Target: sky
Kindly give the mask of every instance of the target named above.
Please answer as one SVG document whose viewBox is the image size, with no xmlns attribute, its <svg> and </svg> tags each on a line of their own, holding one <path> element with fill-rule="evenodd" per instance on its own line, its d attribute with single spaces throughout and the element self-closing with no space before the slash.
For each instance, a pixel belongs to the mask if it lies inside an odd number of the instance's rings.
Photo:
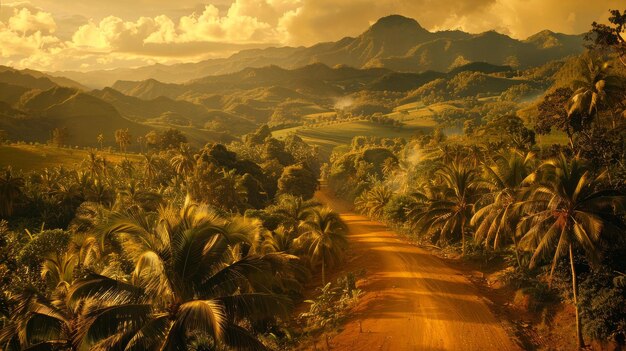
<svg viewBox="0 0 626 351">
<path fill-rule="evenodd" d="M 122 67 L 135 67 L 158 63 L 169 64 L 224 57 L 244 49 L 274 46 L 307 46 L 324 41 L 335 41 L 347 36 L 358 36 L 379 18 L 391 14 L 399 14 L 416 19 L 423 27 L 431 31 L 457 29 L 473 33 L 494 30 L 522 40 L 544 29 L 571 34 L 586 32 L 593 21 L 606 22 L 609 9 L 625 7 L 621 1 L 615 0 L 345 0 L 75 0 L 0 0 L 0 65 L 49 71 L 75 70 L 84 71 Z"/>
</svg>

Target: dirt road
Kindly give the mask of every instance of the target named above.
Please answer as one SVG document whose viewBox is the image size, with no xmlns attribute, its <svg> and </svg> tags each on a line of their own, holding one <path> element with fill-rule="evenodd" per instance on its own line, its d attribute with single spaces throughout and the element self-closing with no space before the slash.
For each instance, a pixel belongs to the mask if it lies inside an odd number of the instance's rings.
<svg viewBox="0 0 626 351">
<path fill-rule="evenodd" d="M 364 294 L 340 333 L 332 337 L 330 344 L 332 350 L 390 350 L 440 351 L 445 350 L 460 351 L 519 350 L 504 330 L 503 326 L 490 310 L 484 300 L 480 298 L 475 288 L 463 275 L 448 266 L 440 259 L 417 247 L 399 239 L 383 225 L 349 211 L 348 206 L 325 192 L 319 192 L 316 198 L 341 213 L 350 230 L 351 255 L 344 271 L 366 269 L 366 277 L 359 285 Z"/>
</svg>

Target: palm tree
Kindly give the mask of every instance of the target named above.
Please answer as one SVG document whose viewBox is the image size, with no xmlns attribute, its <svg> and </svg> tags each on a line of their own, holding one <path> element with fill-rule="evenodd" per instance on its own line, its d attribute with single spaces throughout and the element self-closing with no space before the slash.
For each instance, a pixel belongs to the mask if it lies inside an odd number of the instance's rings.
<svg viewBox="0 0 626 351">
<path fill-rule="evenodd" d="M 383 163 L 382 168 L 383 175 L 385 175 L 385 177 L 390 177 L 393 173 L 398 167 L 398 161 L 393 158 L 389 158 L 385 159 Z"/>
<path fill-rule="evenodd" d="M 102 133 L 98 134 L 97 139 L 97 140 L 100 146 L 100 149 L 102 152 L 103 148 L 104 136 Z"/>
<path fill-rule="evenodd" d="M 423 230 L 429 231 L 435 229 L 438 231 L 439 241 L 447 241 L 447 238 L 454 235 L 460 236 L 462 243 L 462 254 L 465 255 L 465 232 L 468 221 L 471 218 L 474 206 L 474 202 L 478 197 L 478 185 L 476 173 L 473 169 L 467 168 L 455 162 L 448 166 L 443 166 L 436 174 L 443 187 L 442 189 L 443 196 L 429 202 L 425 210 L 414 217 L 415 226 Z"/>
<path fill-rule="evenodd" d="M 152 184 L 155 178 L 159 171 L 158 168 L 157 161 L 157 157 L 152 154 L 148 154 L 150 155 L 144 155 L 144 176 L 147 183 L 148 184 Z"/>
<path fill-rule="evenodd" d="M 485 246 L 493 246 L 495 251 L 507 238 L 513 241 L 518 266 L 521 268 L 516 235 L 516 228 L 522 216 L 521 208 L 523 191 L 527 178 L 532 174 L 535 158 L 534 152 L 523 154 L 517 151 L 513 151 L 508 155 L 500 155 L 495 157 L 492 165 L 484 165 L 484 173 L 483 182 L 488 190 L 488 204 L 476 211 L 470 222 L 475 228 L 475 237 L 478 242 L 484 242 Z"/>
<path fill-rule="evenodd" d="M 191 346 L 219 348 L 221 344 L 238 349 L 265 350 L 263 344 L 246 329 L 241 326 L 241 321 L 252 321 L 284 314 L 289 304 L 288 300 L 267 290 L 274 278 L 274 268 L 287 258 L 280 254 L 238 256 L 234 253 L 241 244 L 249 244 L 251 235 L 231 226 L 207 207 L 187 202 L 179 212 L 171 207 L 164 209 L 157 215 L 134 209 L 127 213 L 115 215 L 103 233 L 105 238 L 116 238 L 121 244 L 124 254 L 134 262 L 135 268 L 129 280 L 116 279 L 102 275 L 94 275 L 75 284 L 70 291 L 70 301 L 77 301 L 87 298 L 109 303 L 106 307 L 93 312 L 81 324 L 81 345 L 104 349 L 174 350 Z"/>
<path fill-rule="evenodd" d="M 0 346 L 4 350 L 10 351 L 27 350 L 69 350 L 74 351 L 80 350 L 76 345 L 80 337 L 79 322 L 86 317 L 88 311 L 97 307 L 94 301 L 86 300 L 79 304 L 73 305 L 69 303 L 67 296 L 64 292 L 57 292 L 50 295 L 32 285 L 22 288 L 19 293 L 12 295 L 13 307 L 10 318 L 0 331 Z"/>
<path fill-rule="evenodd" d="M 584 163 L 578 157 L 568 161 L 562 154 L 559 158 L 546 162 L 540 166 L 543 180 L 534 190 L 531 196 L 531 213 L 521 222 L 519 227 L 524 236 L 519 244 L 534 251 L 530 263 L 531 269 L 549 254 L 553 257 L 550 273 L 550 282 L 557 263 L 562 256 L 568 253 L 572 278 L 573 303 L 576 309 L 576 329 L 578 348 L 584 346 L 577 296 L 577 283 L 575 265 L 575 251 L 582 251 L 591 262 L 597 262 L 600 251 L 597 245 L 602 234 L 616 229 L 617 222 L 613 216 L 617 208 L 621 210 L 626 202 L 626 197 L 612 191 L 597 191 L 601 185 L 599 177 L 594 178 Z"/>
<path fill-rule="evenodd" d="M 0 218 L 7 218 L 13 215 L 13 213 L 16 201 L 22 196 L 22 188 L 24 187 L 25 183 L 23 178 L 14 176 L 11 167 L 9 167 L 4 170 L 4 175 L 0 177 Z"/>
<path fill-rule="evenodd" d="M 144 209 L 149 210 L 155 210 L 162 204 L 163 200 L 162 195 L 156 192 L 147 190 L 141 188 L 139 183 L 135 180 L 131 179 L 118 193 L 119 196 L 125 200 L 127 200 L 131 205 L 135 205 L 139 206 Z"/>
<path fill-rule="evenodd" d="M 98 307 L 94 301 L 83 301 L 79 304 L 70 304 L 67 294 L 74 279 L 74 270 L 77 264 L 77 257 L 72 253 L 68 252 L 51 254 L 51 253 L 44 258 L 41 271 L 41 278 L 48 286 L 48 290 L 42 290 L 34 285 L 29 284 L 21 288 L 16 293 L 9 293 L 11 304 L 11 312 L 8 320 L 0 331 L 0 349 L 9 350 L 77 350 L 76 343 L 80 335 L 79 328 L 80 320 L 85 317 L 87 311 Z"/>
<path fill-rule="evenodd" d="M 391 190 L 384 185 L 380 184 L 377 184 L 369 190 L 360 195 L 355 201 L 355 205 L 356 209 L 364 213 L 371 218 L 381 218 L 384 214 L 384 207 L 390 200 L 393 194 Z"/>
<path fill-rule="evenodd" d="M 610 72 L 611 66 L 607 63 L 600 64 L 595 58 L 589 57 L 586 61 L 582 70 L 582 78 L 573 82 L 574 94 L 571 98 L 568 107 L 568 116 L 571 124 L 575 130 L 580 130 L 584 127 L 592 122 L 597 116 L 600 109 L 605 105 L 610 105 L 621 100 L 624 95 L 623 91 L 624 85 L 620 77 Z M 612 120 L 613 126 L 615 128 L 615 119 Z"/>
<path fill-rule="evenodd" d="M 305 221 L 301 223 L 300 228 L 303 232 L 301 236 L 297 239 L 299 244 L 308 252 L 313 266 L 321 263 L 322 282 L 324 286 L 326 282 L 325 270 L 327 266 L 330 267 L 343 259 L 344 252 L 347 247 L 347 235 L 348 229 L 346 225 L 337 213 L 333 212 L 330 208 L 325 207 L 321 209 L 316 209 L 311 212 L 311 216 Z"/>
<path fill-rule="evenodd" d="M 186 175 L 192 172 L 195 166 L 196 162 L 193 152 L 188 144 L 181 144 L 176 155 L 170 160 L 171 164 L 175 169 L 177 174 Z"/>
<path fill-rule="evenodd" d="M 485 149 L 481 145 L 473 144 L 474 145 L 470 145 L 467 149 L 467 156 L 468 156 L 470 160 L 469 162 L 471 166 L 475 167 L 479 167 L 482 162 L 484 162 L 485 156 Z"/>
<path fill-rule="evenodd" d="M 87 167 L 91 177 L 95 178 L 99 176 L 103 170 L 103 161 L 104 160 L 99 157 L 98 157 L 97 153 L 92 150 L 90 150 L 88 154 L 88 158 L 85 160 L 87 163 Z"/>
<path fill-rule="evenodd" d="M 292 226 L 297 226 L 304 221 L 310 216 L 312 210 L 321 206 L 319 202 L 312 200 L 305 200 L 300 197 L 288 194 L 284 194 L 279 197 L 277 201 L 277 205 L 273 206 L 270 211 L 276 214 L 286 217 Z"/>
<path fill-rule="evenodd" d="M 297 248 L 296 241 L 299 236 L 298 230 L 292 226 L 279 225 L 279 227 L 272 231 L 269 235 L 265 237 L 261 250 L 266 253 L 273 252 L 284 252 L 293 253 Z"/>
</svg>

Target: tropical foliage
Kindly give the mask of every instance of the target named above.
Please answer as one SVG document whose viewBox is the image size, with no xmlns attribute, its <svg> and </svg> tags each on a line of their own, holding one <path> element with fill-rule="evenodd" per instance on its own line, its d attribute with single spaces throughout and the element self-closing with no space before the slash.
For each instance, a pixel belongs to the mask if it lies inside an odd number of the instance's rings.
<svg viewBox="0 0 626 351">
<path fill-rule="evenodd" d="M 9 222 L 0 222 L 0 270 L 3 286 L 0 302 L 0 345 L 7 350 L 37 349 L 56 350 L 227 350 L 267 350 L 266 335 L 285 335 L 281 328 L 287 328 L 294 302 L 302 299 L 302 288 L 318 271 L 324 281 L 327 268 L 341 261 L 346 249 L 346 226 L 337 214 L 310 199 L 317 185 L 316 175 L 319 171 L 315 151 L 300 139 L 294 137 L 286 144 L 266 136 L 259 141 L 249 137 L 245 143 L 226 145 L 212 143 L 197 151 L 186 144 L 169 145 L 165 150 L 144 155 L 142 161 L 125 160 L 117 165 L 107 162 L 105 152 L 91 151 L 82 165 L 74 169 L 55 168 L 24 174 L 7 169 L 0 180 L 2 199 L 0 216 Z M 289 167 L 296 167 L 315 181 L 300 191 L 298 181 L 282 179 Z M 252 151 L 272 143 L 273 152 L 261 154 Z M 289 183 L 289 192 L 279 185 Z"/>
</svg>

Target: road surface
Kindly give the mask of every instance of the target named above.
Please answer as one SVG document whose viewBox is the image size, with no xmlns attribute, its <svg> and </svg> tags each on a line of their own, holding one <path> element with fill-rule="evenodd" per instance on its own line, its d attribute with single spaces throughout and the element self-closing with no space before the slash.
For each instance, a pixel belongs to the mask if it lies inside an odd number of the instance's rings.
<svg viewBox="0 0 626 351">
<path fill-rule="evenodd" d="M 347 204 L 334 198 L 326 191 L 317 192 L 317 199 L 338 211 L 349 226 L 350 257 L 342 271 L 355 271 L 365 268 L 366 274 L 359 287 L 365 292 L 340 332 L 332 337 L 329 342 L 332 350 L 357 350 L 374 351 L 378 350 L 461 351 L 486 351 L 493 350 L 504 351 L 520 349 L 510 338 L 500 321 L 491 311 L 474 286 L 459 272 L 448 266 L 440 259 L 424 250 L 399 239 L 383 225 L 351 212 Z M 317 347 L 324 345 L 320 342 Z"/>
</svg>

